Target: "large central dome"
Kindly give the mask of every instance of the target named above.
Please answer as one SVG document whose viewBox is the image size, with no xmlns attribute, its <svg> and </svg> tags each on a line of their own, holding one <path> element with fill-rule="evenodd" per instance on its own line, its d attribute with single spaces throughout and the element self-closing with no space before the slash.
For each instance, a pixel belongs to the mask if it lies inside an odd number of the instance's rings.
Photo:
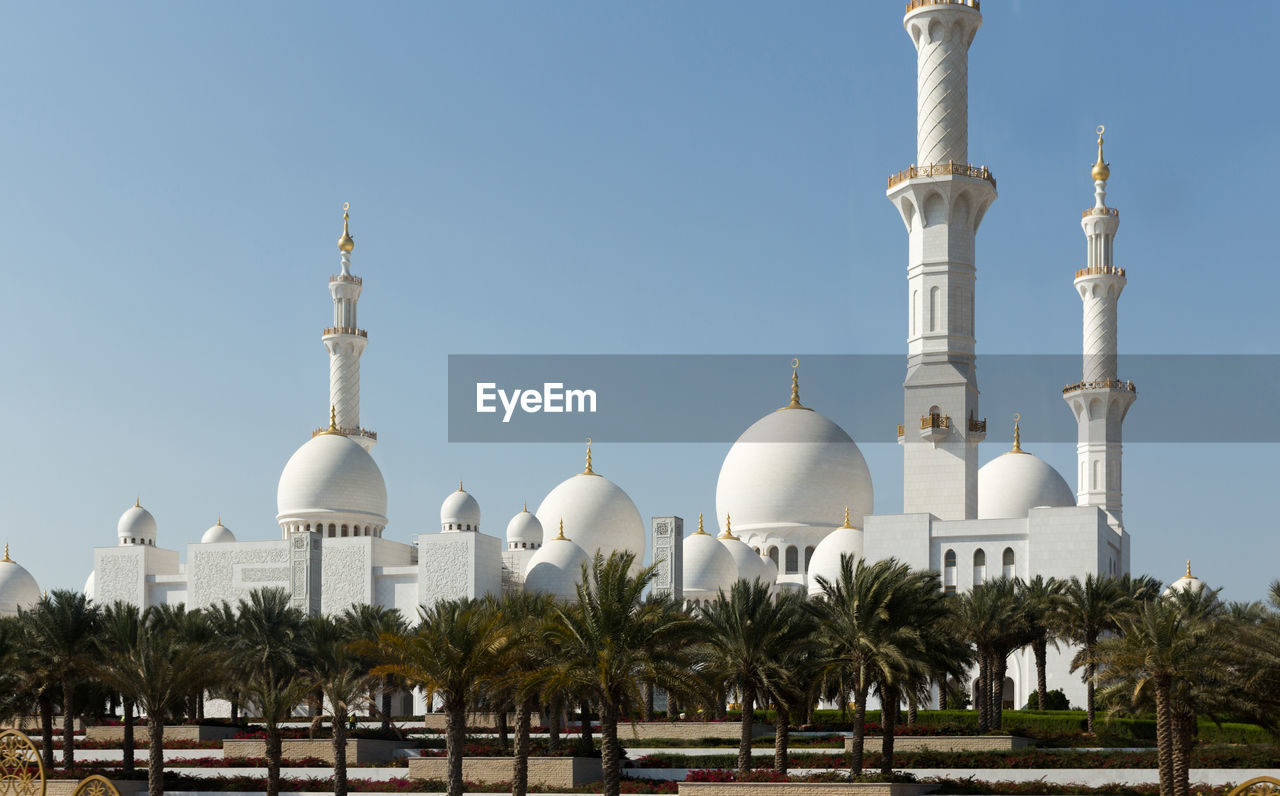
<svg viewBox="0 0 1280 796">
<path fill-rule="evenodd" d="M 763 417 L 747 429 L 732 446 L 723 463 L 717 484 L 716 500 L 718 516 L 732 515 L 735 531 L 748 535 L 768 529 L 801 526 L 833 528 L 839 525 L 847 505 L 855 525 L 861 526 L 863 516 L 873 512 L 873 489 L 869 469 L 857 445 L 843 429 L 824 416 L 799 404 L 798 389 L 793 385 L 792 404 Z"/>
</svg>

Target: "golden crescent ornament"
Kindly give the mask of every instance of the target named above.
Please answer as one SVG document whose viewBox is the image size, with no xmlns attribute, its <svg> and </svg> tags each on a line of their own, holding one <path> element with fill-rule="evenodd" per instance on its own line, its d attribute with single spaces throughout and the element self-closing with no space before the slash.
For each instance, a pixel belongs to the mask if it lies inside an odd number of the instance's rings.
<svg viewBox="0 0 1280 796">
<path fill-rule="evenodd" d="M 798 358 L 793 358 L 792 363 L 791 362 L 793 369 L 798 368 L 799 362 Z"/>
<path fill-rule="evenodd" d="M 1101 135 L 1105 133 L 1105 125 L 1098 125 L 1097 128 L 1097 135 Z"/>
</svg>

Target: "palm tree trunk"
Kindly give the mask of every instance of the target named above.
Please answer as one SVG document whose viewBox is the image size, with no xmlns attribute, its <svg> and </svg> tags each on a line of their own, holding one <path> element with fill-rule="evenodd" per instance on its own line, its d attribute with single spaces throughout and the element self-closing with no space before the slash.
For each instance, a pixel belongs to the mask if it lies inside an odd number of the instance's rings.
<svg viewBox="0 0 1280 796">
<path fill-rule="evenodd" d="M 333 708 L 333 719 L 332 734 L 334 765 L 334 796 L 346 796 L 348 790 L 347 765 L 347 711 L 344 703 L 334 703 Z"/>
<path fill-rule="evenodd" d="M 526 796 L 528 785 L 528 770 L 530 751 L 531 712 L 532 708 L 531 700 L 521 699 L 517 706 L 514 751 L 514 765 L 512 783 L 512 796 Z"/>
<path fill-rule="evenodd" d="M 62 676 L 63 708 L 63 767 L 71 770 L 75 766 L 74 733 L 75 712 L 74 699 L 75 680 L 69 674 Z"/>
<path fill-rule="evenodd" d="M 611 700 L 604 699 L 601 706 L 601 751 L 603 774 L 603 796 L 617 796 L 620 792 L 620 773 L 621 751 L 617 738 L 618 708 Z"/>
<path fill-rule="evenodd" d="M 164 716 L 148 715 L 149 739 L 148 778 L 148 790 L 149 796 L 164 796 L 164 750 L 163 745 L 164 723 Z"/>
<path fill-rule="evenodd" d="M 653 721 L 654 715 L 654 686 L 652 682 L 644 682 L 642 685 L 642 717 L 644 721 L 649 722 Z"/>
<path fill-rule="evenodd" d="M 134 760 L 135 747 L 134 726 L 134 703 L 131 699 L 123 698 L 122 703 L 123 725 L 122 736 L 122 747 L 123 751 L 122 764 L 122 772 L 127 775 L 133 774 L 135 769 Z"/>
<path fill-rule="evenodd" d="M 1046 710 L 1047 692 L 1046 666 L 1047 650 L 1047 642 L 1043 637 L 1033 642 L 1033 647 L 1037 676 L 1037 693 L 1039 710 Z"/>
<path fill-rule="evenodd" d="M 1087 721 L 1087 732 L 1093 735 L 1095 720 L 1095 693 L 1094 668 L 1092 664 L 1085 666 L 1085 675 L 1087 679 L 1086 695 Z"/>
<path fill-rule="evenodd" d="M 776 711 L 775 728 L 774 763 L 774 767 L 777 772 L 784 775 L 788 773 L 789 767 L 789 726 L 790 712 L 787 706 L 778 703 Z"/>
<path fill-rule="evenodd" d="M 938 710 L 943 711 L 948 710 L 948 699 L 947 692 L 948 686 L 946 674 L 942 674 L 937 680 L 938 692 Z"/>
<path fill-rule="evenodd" d="M 751 747 L 753 735 L 753 723 L 755 699 L 755 692 L 753 687 L 748 685 L 743 688 L 740 725 L 740 732 L 737 763 L 739 773 L 745 775 L 751 768 Z"/>
<path fill-rule="evenodd" d="M 1195 715 L 1171 710 L 1172 748 L 1172 791 L 1175 796 L 1190 796 L 1189 779 L 1189 769 L 1195 722 Z"/>
<path fill-rule="evenodd" d="M 385 733 L 389 733 L 391 728 L 392 716 L 392 699 L 393 693 L 392 678 L 388 676 L 383 679 L 381 690 L 381 701 L 380 705 L 381 719 L 380 729 Z"/>
<path fill-rule="evenodd" d="M 908 696 L 908 725 L 913 726 L 917 724 L 918 718 L 918 705 L 916 696 L 913 694 Z"/>
<path fill-rule="evenodd" d="M 462 697 L 450 694 L 445 700 L 446 722 L 447 788 L 447 796 L 462 796 L 463 790 L 462 768 L 466 734 L 465 719 L 466 704 Z"/>
<path fill-rule="evenodd" d="M 972 700 L 978 713 L 978 726 L 980 734 L 990 730 L 990 716 L 989 659 L 985 653 L 980 653 L 979 658 L 979 674 L 973 689 Z"/>
<path fill-rule="evenodd" d="M 311 713 L 311 720 L 308 733 L 310 739 L 314 740 L 318 731 L 322 728 L 323 718 L 323 692 L 319 689 L 314 689 L 309 698 L 309 709 Z"/>
<path fill-rule="evenodd" d="M 580 748 L 585 755 L 590 755 L 594 748 L 590 716 L 590 708 L 589 701 L 583 700 L 581 704 L 580 723 L 580 735 L 579 742 Z"/>
<path fill-rule="evenodd" d="M 53 711 L 52 698 L 48 695 L 47 690 L 42 691 L 38 699 L 41 721 L 42 753 L 44 766 L 47 771 L 54 769 L 53 742 Z"/>
<path fill-rule="evenodd" d="M 992 713 L 991 730 L 1003 730 L 1004 688 L 1004 683 L 1007 673 L 1007 656 L 1001 654 L 995 667 L 992 692 Z"/>
<path fill-rule="evenodd" d="M 268 721 L 266 725 L 265 750 L 267 761 L 267 781 L 266 796 L 279 796 L 281 759 L 282 755 L 280 729 L 274 721 Z"/>
<path fill-rule="evenodd" d="M 866 685 L 860 685 L 854 695 L 853 735 L 851 744 L 850 765 L 851 777 L 858 777 L 863 773 L 865 724 L 867 693 Z"/>
<path fill-rule="evenodd" d="M 726 702 L 727 702 L 725 689 L 722 684 L 716 688 L 714 694 L 714 701 L 712 717 L 717 721 L 724 720 L 727 716 Z"/>
<path fill-rule="evenodd" d="M 232 724 L 239 724 L 240 718 L 240 703 L 237 695 L 233 692 L 231 695 L 230 704 L 230 720 Z"/>
<path fill-rule="evenodd" d="M 496 714 L 495 718 L 500 750 L 505 754 L 510 748 L 509 727 L 507 717 L 507 705 L 505 701 L 495 706 Z"/>
<path fill-rule="evenodd" d="M 1156 707 L 1156 721 L 1157 751 L 1160 792 L 1161 796 L 1172 796 L 1173 790 L 1173 731 L 1169 703 L 1170 682 L 1167 678 L 1157 677 L 1154 684 Z"/>
<path fill-rule="evenodd" d="M 881 760 L 881 773 L 885 775 L 891 775 L 893 771 L 894 755 L 894 733 L 899 706 L 897 689 L 893 688 L 882 689 L 884 700 L 882 706 L 882 737 Z"/>
<path fill-rule="evenodd" d="M 548 753 L 555 756 L 559 751 L 561 727 L 561 706 L 558 699 L 552 701 L 547 707 L 544 713 L 547 717 L 548 735 Z"/>
</svg>

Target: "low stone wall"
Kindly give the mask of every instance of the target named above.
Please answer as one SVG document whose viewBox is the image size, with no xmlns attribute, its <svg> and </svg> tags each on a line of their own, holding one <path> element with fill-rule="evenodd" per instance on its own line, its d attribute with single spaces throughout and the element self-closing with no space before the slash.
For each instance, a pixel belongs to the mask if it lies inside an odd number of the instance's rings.
<svg viewBox="0 0 1280 796">
<path fill-rule="evenodd" d="M 41 731 L 41 720 L 39 716 L 25 716 L 18 719 L 0 723 L 0 731 L 11 729 L 19 731 L 29 735 L 36 734 Z M 63 730 L 63 721 L 61 716 L 54 716 L 53 727 L 55 735 L 60 737 Z M 81 732 L 85 730 L 83 720 L 77 718 L 72 721 L 74 732 Z"/>
<path fill-rule="evenodd" d="M 937 790 L 939 786 L 935 784 L 886 783 L 697 783 L 679 782 L 678 789 L 679 796 L 918 796 Z"/>
<path fill-rule="evenodd" d="M 164 740 L 199 741 L 212 741 L 229 739 L 241 732 L 241 728 L 218 725 L 165 725 L 163 733 Z M 89 726 L 85 731 L 85 740 L 113 743 L 122 743 L 124 734 L 124 727 L 120 725 Z M 144 747 L 149 741 L 149 727 L 144 725 L 134 727 L 135 742 Z"/>
<path fill-rule="evenodd" d="M 346 744 L 347 763 L 351 765 L 389 761 L 396 757 L 396 751 L 411 746 L 409 742 L 391 741 L 372 739 L 349 739 Z M 290 761 L 309 757 L 322 759 L 333 765 L 333 743 L 331 739 L 283 739 L 282 744 L 282 757 Z M 237 739 L 223 741 L 223 757 L 261 758 L 266 756 L 266 745 L 264 739 Z"/>
<path fill-rule="evenodd" d="M 46 783 L 45 796 L 71 796 L 82 780 L 58 779 L 48 779 Z M 146 780 L 119 780 L 111 779 L 112 783 L 122 796 L 135 796 L 135 794 L 146 794 L 148 790 Z"/>
<path fill-rule="evenodd" d="M 529 757 L 528 781 L 532 790 L 535 786 L 570 787 L 602 781 L 602 764 L 600 758 L 588 757 Z M 481 784 L 510 782 L 513 776 L 514 760 L 510 757 L 463 757 L 463 780 Z M 408 762 L 408 775 L 410 779 L 445 780 L 447 776 L 447 757 L 411 757 Z"/>
<path fill-rule="evenodd" d="M 1007 751 L 1031 747 L 1035 744 L 1031 739 L 1016 736 L 983 735 L 981 736 L 895 736 L 894 743 L 895 753 L 900 752 L 932 751 L 939 752 L 976 752 Z M 881 752 L 882 737 L 877 735 L 864 737 L 864 752 Z M 846 738 L 844 748 L 846 753 L 852 752 L 853 738 Z"/>
<path fill-rule="evenodd" d="M 741 724 L 737 722 L 647 722 L 632 724 L 628 722 L 621 722 L 618 727 L 618 735 L 621 740 L 688 739 L 711 738 L 733 740 L 739 739 L 741 734 Z M 773 736 L 774 730 L 772 725 L 757 723 L 752 728 L 753 737 L 765 735 Z M 599 735 L 599 728 L 594 728 L 595 735 Z M 575 730 L 569 734 L 577 734 Z"/>
<path fill-rule="evenodd" d="M 468 731 L 485 730 L 494 730 L 497 726 L 497 714 L 487 713 L 467 715 L 466 722 Z M 446 713 L 428 713 L 423 716 L 424 728 L 428 730 L 444 731 L 446 727 Z M 531 714 L 531 724 L 538 727 L 543 723 L 539 714 L 535 712 Z M 514 714 L 508 714 L 508 728 L 514 734 L 516 720 Z"/>
</svg>

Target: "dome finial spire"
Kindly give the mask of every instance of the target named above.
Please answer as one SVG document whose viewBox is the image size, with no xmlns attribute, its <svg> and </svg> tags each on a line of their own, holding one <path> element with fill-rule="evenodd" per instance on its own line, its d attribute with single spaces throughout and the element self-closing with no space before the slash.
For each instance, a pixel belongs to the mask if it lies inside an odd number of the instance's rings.
<svg viewBox="0 0 1280 796">
<path fill-rule="evenodd" d="M 694 535 L 700 534 L 705 535 L 703 515 L 700 511 L 698 521 L 698 528 Z"/>
<path fill-rule="evenodd" d="M 1104 182 L 1109 179 L 1109 164 L 1104 161 L 1103 152 L 1103 134 L 1105 131 L 1105 125 L 1098 125 L 1097 130 L 1098 137 L 1097 142 L 1098 151 L 1096 161 L 1092 168 L 1091 174 L 1095 182 L 1100 181 Z"/>
<path fill-rule="evenodd" d="M 1015 423 L 1014 428 L 1014 433 L 1013 446 L 1010 452 L 1013 453 L 1024 453 L 1021 447 L 1020 440 L 1020 413 L 1015 413 L 1014 418 Z"/>
<path fill-rule="evenodd" d="M 731 518 L 729 514 L 726 515 L 725 527 L 723 531 L 717 538 L 722 540 L 731 539 L 735 540 L 739 538 L 734 535 L 731 528 Z"/>
<path fill-rule="evenodd" d="M 848 529 L 854 528 L 851 524 L 850 519 L 849 506 L 846 504 L 844 511 L 844 524 L 840 527 Z"/>
<path fill-rule="evenodd" d="M 568 538 L 564 534 L 564 522 L 562 517 L 559 522 L 559 532 L 557 537 L 555 537 L 555 540 L 563 540 L 568 541 Z"/>
<path fill-rule="evenodd" d="M 791 365 L 793 370 L 790 401 L 788 405 L 779 409 L 778 411 L 785 409 L 807 409 L 800 402 L 798 382 L 798 370 L 799 362 L 798 358 L 793 358 Z"/>
<path fill-rule="evenodd" d="M 591 448 L 592 442 L 591 438 L 587 436 L 586 464 L 584 472 L 581 474 L 588 475 L 595 475 L 592 465 L 592 452 Z"/>
<path fill-rule="evenodd" d="M 135 499 L 135 507 L 140 507 L 140 495 L 137 495 Z"/>
<path fill-rule="evenodd" d="M 349 233 L 349 202 L 344 202 L 343 227 L 343 232 L 338 241 L 338 249 L 344 254 L 348 254 L 353 251 L 355 243 L 352 237 Z"/>
<path fill-rule="evenodd" d="M 1188 559 L 1186 562 L 1186 573 L 1185 577 L 1188 578 L 1194 577 L 1192 575 L 1190 562 Z M 7 544 L 6 546 L 6 560 L 7 558 Z"/>
<path fill-rule="evenodd" d="M 330 423 L 328 429 L 331 432 L 338 432 L 338 427 L 336 421 L 336 405 L 331 404 Z"/>
<path fill-rule="evenodd" d="M 4 551 L 4 555 L 3 562 L 14 563 L 9 554 L 9 544 L 6 540 Z"/>
</svg>

